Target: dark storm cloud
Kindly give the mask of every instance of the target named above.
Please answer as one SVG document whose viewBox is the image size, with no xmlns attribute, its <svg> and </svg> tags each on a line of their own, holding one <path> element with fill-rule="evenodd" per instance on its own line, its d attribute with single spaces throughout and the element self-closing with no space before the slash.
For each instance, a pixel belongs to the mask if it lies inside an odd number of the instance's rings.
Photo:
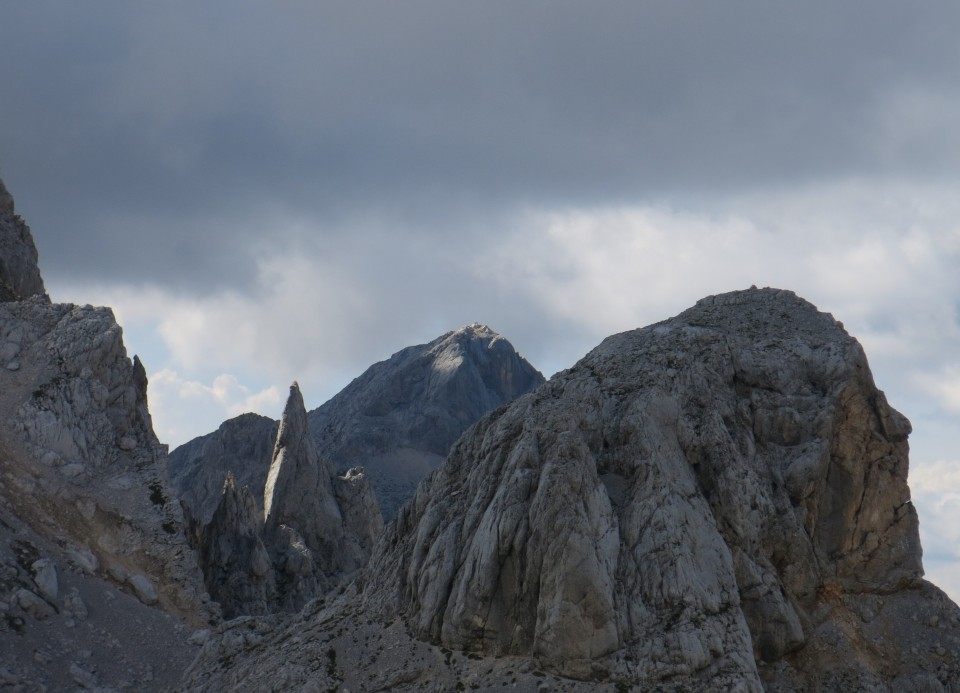
<svg viewBox="0 0 960 693">
<path fill-rule="evenodd" d="M 5 68 L 0 107 L 0 171 L 38 234 L 45 270 L 67 277 L 112 276 L 120 280 L 152 280 L 197 287 L 243 284 L 252 271 L 249 240 L 285 236 L 273 223 L 287 215 L 329 230 L 357 216 L 405 217 L 444 234 L 481 210 L 502 210 L 514 206 L 583 205 L 686 198 L 844 176 L 896 174 L 934 176 L 956 169 L 959 145 L 942 110 L 958 107 L 960 4 L 950 3 L 605 2 L 225 3 L 39 2 L 7 5 L 0 31 L 0 62 Z"/>
</svg>

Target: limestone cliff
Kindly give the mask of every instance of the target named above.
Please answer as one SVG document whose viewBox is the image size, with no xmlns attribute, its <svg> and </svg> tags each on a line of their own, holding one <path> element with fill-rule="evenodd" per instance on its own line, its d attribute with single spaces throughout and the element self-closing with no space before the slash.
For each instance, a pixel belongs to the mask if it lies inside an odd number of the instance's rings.
<svg viewBox="0 0 960 693">
<path fill-rule="evenodd" d="M 180 506 L 171 490 L 166 467 L 166 449 L 154 435 L 146 400 L 147 378 L 141 362 L 127 357 L 120 330 L 110 309 L 51 303 L 45 294 L 29 229 L 13 212 L 12 199 L 0 185 L 0 371 L 0 615 L 0 683 L 16 691 L 108 687 L 139 680 L 144 691 L 172 685 L 190 655 L 183 629 L 207 623 L 217 612 L 209 606 L 195 557 L 187 545 Z M 145 628 L 166 644 L 153 650 L 146 646 Z"/>
<path fill-rule="evenodd" d="M 327 589 L 344 573 L 350 573 L 362 566 L 367 557 L 359 548 L 357 541 L 345 525 L 343 515 L 335 497 L 332 480 L 333 472 L 319 456 L 307 427 L 307 414 L 298 385 L 294 382 L 281 420 L 276 443 L 264 490 L 264 526 L 267 542 L 274 554 L 286 608 L 297 608 Z M 372 507 L 370 515 L 379 516 L 379 510 Z"/>
<path fill-rule="evenodd" d="M 708 298 L 671 320 L 609 338 L 566 373 L 483 420 L 459 440 L 446 463 L 427 479 L 380 544 L 368 570 L 364 599 L 380 615 L 400 614 L 417 636 L 472 653 L 529 655 L 557 673 L 583 678 L 616 678 L 644 688 L 660 685 L 759 690 L 765 685 L 781 690 L 853 689 L 938 690 L 942 682 L 959 683 L 957 608 L 923 580 L 917 518 L 906 487 L 909 422 L 889 406 L 873 382 L 863 350 L 836 321 L 788 291 L 750 290 Z"/>
</svg>

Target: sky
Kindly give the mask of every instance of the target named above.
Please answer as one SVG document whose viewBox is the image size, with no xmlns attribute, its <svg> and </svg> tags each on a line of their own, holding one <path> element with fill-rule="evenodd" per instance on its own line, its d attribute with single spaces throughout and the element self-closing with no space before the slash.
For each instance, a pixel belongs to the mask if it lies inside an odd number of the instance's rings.
<svg viewBox="0 0 960 693">
<path fill-rule="evenodd" d="M 937 2 L 632 1 L 324 2 L 36 0 L 4 4 L 0 34 L 0 174 L 32 229 L 53 300 L 113 306 L 130 350 L 140 355 L 149 373 L 151 410 L 160 440 L 176 446 L 247 410 L 279 417 L 288 383 L 298 379 L 310 408 L 320 405 L 376 360 L 470 322 L 486 322 L 547 375 L 571 365 L 607 335 L 671 317 L 704 296 L 757 285 L 792 289 L 844 323 L 865 347 L 877 384 L 912 422 L 910 485 L 920 516 L 927 577 L 960 600 L 960 136 L 960 2 Z"/>
</svg>

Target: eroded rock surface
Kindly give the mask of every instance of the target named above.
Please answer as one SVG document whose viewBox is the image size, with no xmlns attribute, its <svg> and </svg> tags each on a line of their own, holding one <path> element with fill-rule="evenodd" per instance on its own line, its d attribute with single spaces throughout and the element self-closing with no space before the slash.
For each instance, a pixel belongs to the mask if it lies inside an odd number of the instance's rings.
<svg viewBox="0 0 960 693">
<path fill-rule="evenodd" d="M 891 685 L 893 679 L 958 681 L 956 607 L 923 580 L 917 518 L 906 487 L 908 421 L 890 407 L 874 385 L 861 347 L 836 321 L 788 291 L 752 290 L 708 298 L 671 320 L 609 338 L 576 365 L 536 391 L 485 418 L 457 442 L 447 462 L 425 481 L 381 542 L 369 568 L 364 598 L 376 614 L 403 616 L 415 635 L 454 648 L 489 655 L 529 655 L 554 672 L 577 677 L 618 677 L 640 686 L 687 685 L 701 689 L 783 687 L 787 690 Z M 952 625 L 936 632 L 896 614 L 907 604 Z M 864 603 L 875 604 L 864 627 Z"/>
<path fill-rule="evenodd" d="M 361 567 L 367 558 L 348 529 L 333 490 L 333 472 L 319 456 L 307 426 L 307 415 L 299 387 L 294 382 L 285 408 L 264 490 L 264 531 L 279 571 L 278 580 L 287 608 L 299 608 L 310 598 L 329 588 L 340 574 L 352 572 Z"/>
<path fill-rule="evenodd" d="M 200 561 L 208 591 L 221 604 L 225 617 L 298 610 L 312 598 L 324 595 L 366 564 L 375 540 L 382 534 L 383 522 L 373 491 L 361 467 L 338 477 L 317 451 L 307 426 L 307 414 L 298 385 L 294 382 L 277 433 L 263 488 L 263 502 L 257 505 L 250 486 L 241 486 L 229 471 L 216 508 L 208 522 L 194 520 L 192 530 L 195 545 L 200 548 Z M 212 441 L 231 436 L 226 424 Z M 251 440 L 245 432 L 248 427 L 241 425 L 241 435 L 232 440 Z M 251 421 L 259 424 L 262 416 Z"/>
</svg>

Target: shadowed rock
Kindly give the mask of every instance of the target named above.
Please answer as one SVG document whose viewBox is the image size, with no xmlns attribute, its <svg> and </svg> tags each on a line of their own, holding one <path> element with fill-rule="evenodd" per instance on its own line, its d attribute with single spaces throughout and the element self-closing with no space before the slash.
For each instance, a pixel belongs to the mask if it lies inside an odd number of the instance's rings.
<svg viewBox="0 0 960 693">
<path fill-rule="evenodd" d="M 38 264 L 38 254 L 29 228 L 15 212 L 14 200 L 0 179 L 0 301 L 17 301 L 36 295 L 46 295 Z"/>
<path fill-rule="evenodd" d="M 270 557 L 261 539 L 263 522 L 261 513 L 248 487 L 239 487 L 232 474 L 228 474 L 219 504 L 209 524 L 203 527 L 199 545 L 199 558 L 204 570 L 205 583 L 210 596 L 220 603 L 224 618 L 232 618 L 241 614 L 262 614 L 269 613 L 276 597 L 275 577 Z"/>
<path fill-rule="evenodd" d="M 202 524 L 209 523 L 218 504 L 227 473 L 232 474 L 239 486 L 248 486 L 262 515 L 263 491 L 270 466 L 280 422 L 254 413 L 246 413 L 222 423 L 217 431 L 194 439 L 175 449 L 170 455 L 170 467 L 173 484 L 191 516 Z"/>
</svg>

